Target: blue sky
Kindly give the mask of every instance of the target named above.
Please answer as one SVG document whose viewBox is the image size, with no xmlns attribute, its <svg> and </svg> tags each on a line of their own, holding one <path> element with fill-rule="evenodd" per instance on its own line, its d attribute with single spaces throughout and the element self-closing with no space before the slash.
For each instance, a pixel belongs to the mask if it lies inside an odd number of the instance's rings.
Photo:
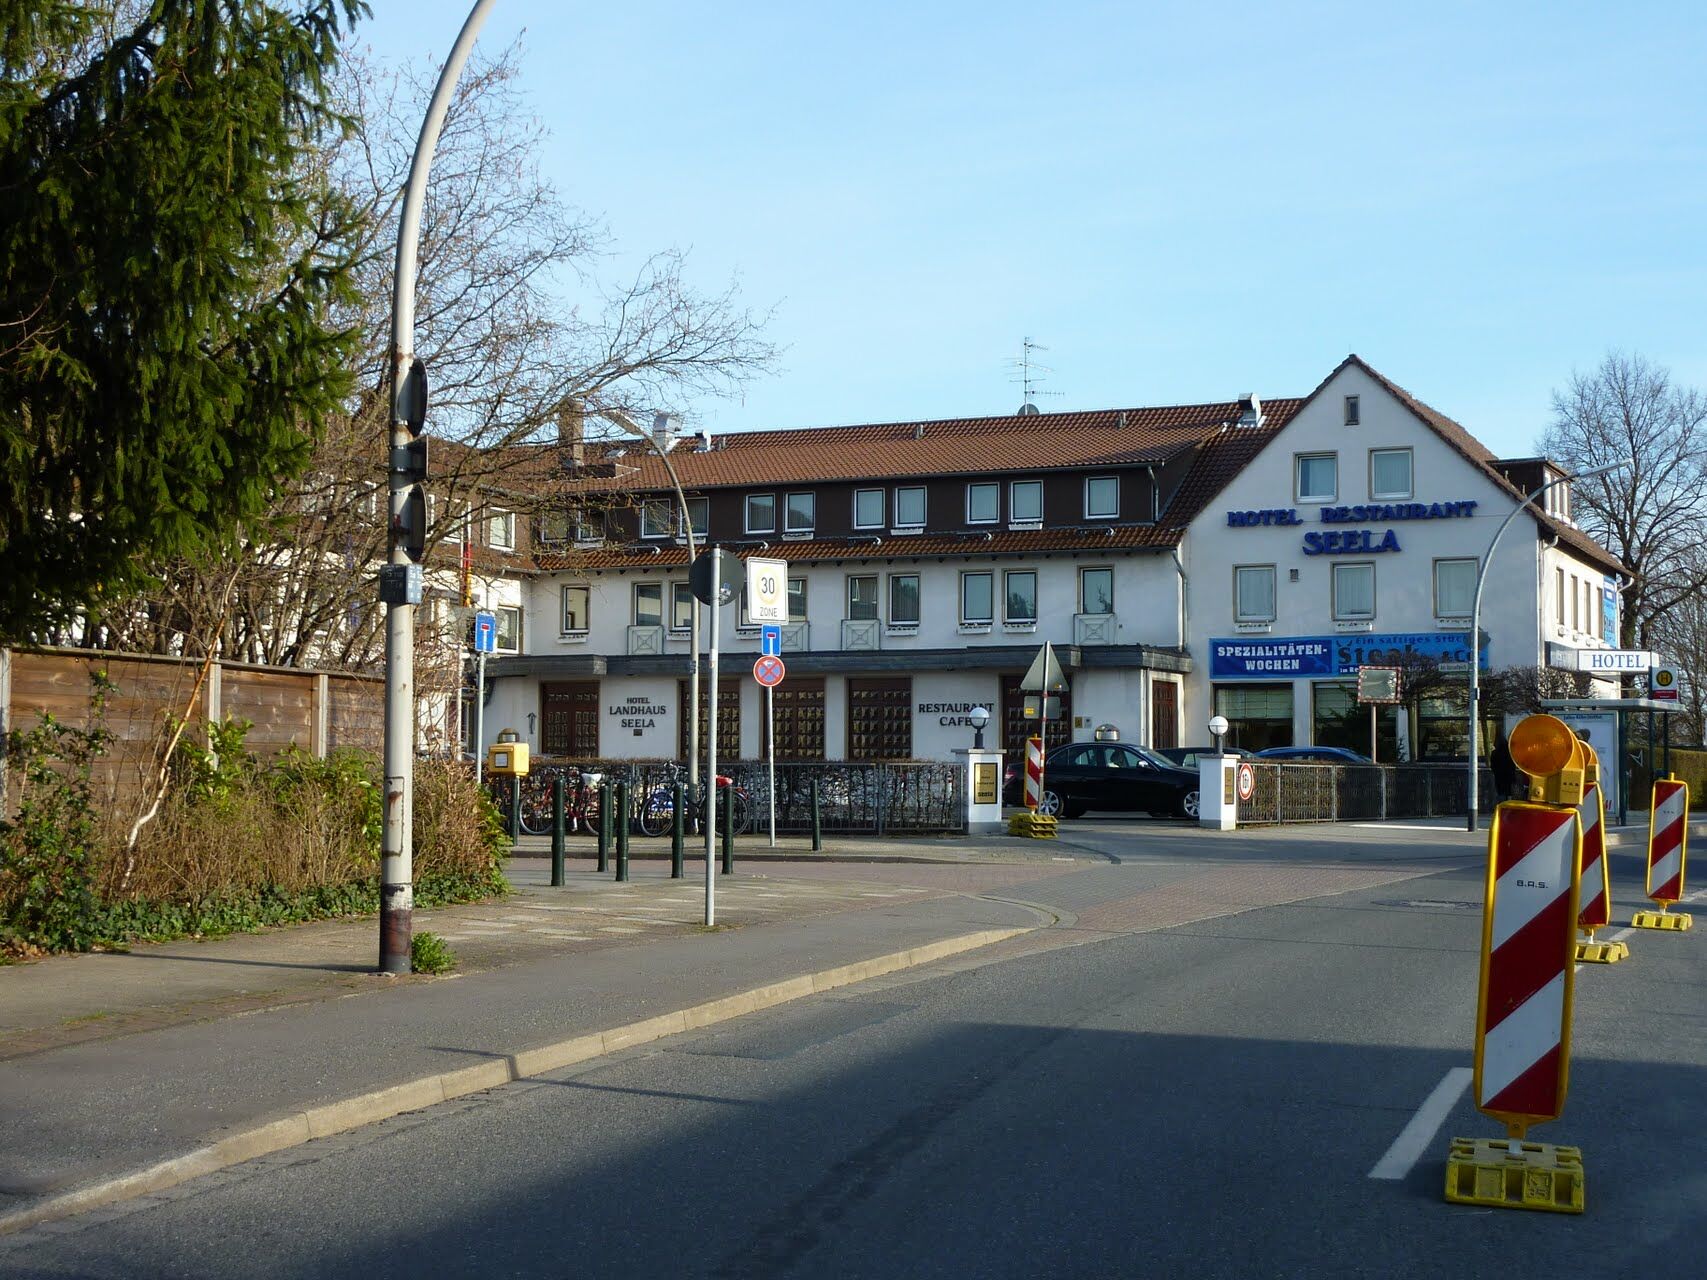
<svg viewBox="0 0 1707 1280">
<path fill-rule="evenodd" d="M 1697 3 L 1128 4 L 734 5 L 644 3 L 602 6 L 499 0 L 480 42 L 496 48 L 522 34 L 524 83 L 552 136 L 540 163 L 570 202 L 607 220 L 622 263 L 664 246 L 689 247 L 692 278 L 712 290 L 736 274 L 751 305 L 777 308 L 769 336 L 786 349 L 777 373 L 750 386 L 743 401 L 670 406 L 718 430 L 1007 413 L 1021 402 L 1007 366 L 1027 334 L 1048 348 L 1045 411 L 1305 394 L 1351 350 L 1509 455 L 1527 453 L 1547 419 L 1550 390 L 1615 347 L 1640 352 L 1694 385 L 1707 385 L 1700 317 L 1707 286 L 1701 243 L 1707 200 L 1707 80 L 1700 67 L 1707 8 Z M 469 6 L 464 0 L 379 0 L 360 34 L 383 59 L 443 58 Z"/>
</svg>

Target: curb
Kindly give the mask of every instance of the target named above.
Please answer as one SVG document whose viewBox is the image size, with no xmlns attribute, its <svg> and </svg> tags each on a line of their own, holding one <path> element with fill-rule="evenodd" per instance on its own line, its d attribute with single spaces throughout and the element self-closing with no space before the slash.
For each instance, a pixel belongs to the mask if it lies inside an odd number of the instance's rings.
<svg viewBox="0 0 1707 1280">
<path fill-rule="evenodd" d="M 495 1061 L 425 1077 L 301 1111 L 236 1132 L 183 1155 L 49 1199 L 40 1204 L 0 1217 L 0 1236 L 173 1187 L 242 1162 L 406 1113 L 584 1062 L 640 1044 L 718 1023 L 826 991 L 931 962 L 1035 931 L 1035 926 L 983 930 L 777 982 L 608 1030 L 581 1035 L 532 1049 L 495 1057 Z"/>
</svg>

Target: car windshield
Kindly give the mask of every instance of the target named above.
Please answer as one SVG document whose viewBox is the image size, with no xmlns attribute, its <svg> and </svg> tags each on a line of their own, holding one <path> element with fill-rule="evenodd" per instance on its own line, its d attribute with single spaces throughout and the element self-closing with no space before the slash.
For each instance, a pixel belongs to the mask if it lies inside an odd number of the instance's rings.
<svg viewBox="0 0 1707 1280">
<path fill-rule="evenodd" d="M 1177 764 L 1151 749 L 1140 746 L 1131 746 L 1130 749 L 1151 765 L 1163 768 L 1178 768 Z"/>
</svg>

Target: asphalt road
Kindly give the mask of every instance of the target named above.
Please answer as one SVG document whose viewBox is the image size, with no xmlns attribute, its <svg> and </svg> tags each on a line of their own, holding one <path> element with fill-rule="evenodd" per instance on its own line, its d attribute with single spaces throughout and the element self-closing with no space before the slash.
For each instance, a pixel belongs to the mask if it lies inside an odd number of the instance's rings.
<svg viewBox="0 0 1707 1280">
<path fill-rule="evenodd" d="M 1583 1148 L 1590 1210 L 1582 1217 L 1448 1206 L 1439 1193 L 1448 1138 L 1499 1134 L 1451 1084 L 1470 1063 L 1481 872 L 1444 850 L 1445 871 L 1146 932 L 1142 893 L 1178 875 L 1159 853 L 1034 881 L 1011 892 L 1060 913 L 1063 926 L 931 969 L 917 970 L 251 1162 L 173 1191 L 0 1241 L 0 1276 L 437 1276 L 838 1277 L 1699 1276 L 1707 1191 L 1698 1119 L 1707 1100 L 1707 932 L 1634 935 L 1630 962 L 1579 973 L 1571 1094 L 1564 1119 L 1531 1135 Z M 1406 1160 L 1401 1134 L 1444 1080 L 1450 1111 Z M 1392 846 L 1369 834 L 1340 854 L 1377 859 Z"/>
</svg>

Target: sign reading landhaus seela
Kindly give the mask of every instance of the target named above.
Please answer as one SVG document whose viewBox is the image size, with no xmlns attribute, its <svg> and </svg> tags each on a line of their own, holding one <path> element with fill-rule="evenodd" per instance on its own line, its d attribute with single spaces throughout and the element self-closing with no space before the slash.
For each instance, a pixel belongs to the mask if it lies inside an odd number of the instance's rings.
<svg viewBox="0 0 1707 1280">
<path fill-rule="evenodd" d="M 1411 502 L 1320 507 L 1317 519 L 1324 524 L 1366 523 L 1471 518 L 1478 503 L 1469 499 L 1442 503 Z M 1392 529 L 1381 531 L 1366 528 L 1352 530 L 1308 531 L 1303 536 L 1303 552 L 1306 556 L 1397 552 L 1402 550 L 1396 531 Z M 1228 511 L 1225 518 L 1229 527 L 1302 526 L 1305 522 L 1296 508 Z"/>
</svg>

